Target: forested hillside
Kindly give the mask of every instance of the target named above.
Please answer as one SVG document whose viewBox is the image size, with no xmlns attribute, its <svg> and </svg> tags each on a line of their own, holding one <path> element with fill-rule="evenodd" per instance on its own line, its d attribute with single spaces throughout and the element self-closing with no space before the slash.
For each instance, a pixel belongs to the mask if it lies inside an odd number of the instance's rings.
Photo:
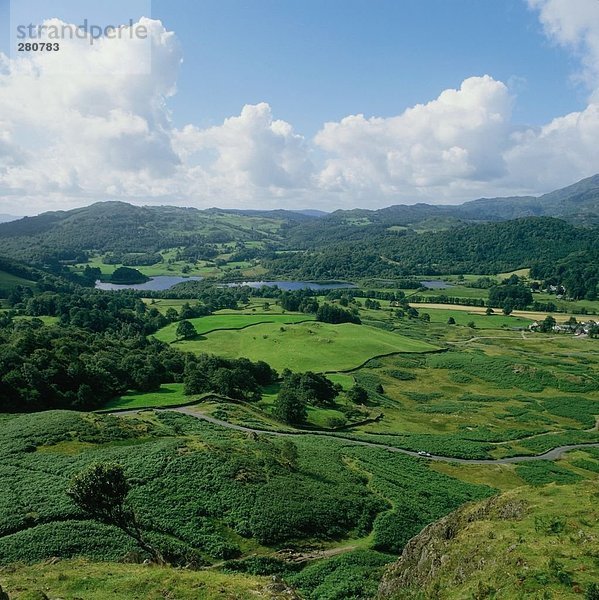
<svg viewBox="0 0 599 600">
<path fill-rule="evenodd" d="M 420 234 L 382 231 L 374 227 L 360 239 L 334 243 L 334 237 L 325 248 L 325 233 L 323 229 L 322 248 L 314 249 L 307 260 L 300 254 L 282 255 L 267 264 L 276 275 L 286 275 L 297 278 L 352 278 L 370 276 L 432 275 L 447 273 L 500 273 L 526 267 L 534 263 L 552 264 L 574 253 L 590 251 L 599 244 L 599 229 L 578 228 L 557 219 L 542 217 L 482 225 L 463 225 L 447 231 Z"/>
</svg>

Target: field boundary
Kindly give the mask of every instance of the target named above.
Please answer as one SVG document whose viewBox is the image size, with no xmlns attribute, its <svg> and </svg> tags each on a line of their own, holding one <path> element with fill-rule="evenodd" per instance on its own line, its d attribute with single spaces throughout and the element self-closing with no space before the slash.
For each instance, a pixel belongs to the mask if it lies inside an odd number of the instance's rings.
<svg viewBox="0 0 599 600">
<path fill-rule="evenodd" d="M 416 351 L 395 351 L 373 356 L 363 362 L 359 365 L 346 370 L 335 370 L 323 371 L 322 374 L 342 374 L 351 373 L 364 367 L 369 362 L 372 360 L 394 356 L 399 355 L 423 355 L 445 353 L 450 349 L 448 348 L 439 348 L 434 350 Z"/>
<path fill-rule="evenodd" d="M 174 340 L 169 344 L 174 344 L 179 342 L 197 339 L 201 336 L 209 335 L 210 334 L 221 331 L 238 331 L 264 324 L 287 325 L 297 325 L 309 322 L 319 322 L 314 319 L 306 319 L 300 321 L 285 323 L 286 322 L 268 321 L 261 321 L 257 323 L 253 323 L 239 327 L 225 327 L 215 328 L 205 332 L 199 333 L 192 338 L 189 338 L 185 340 Z M 242 317 L 246 315 L 238 315 Z"/>
</svg>

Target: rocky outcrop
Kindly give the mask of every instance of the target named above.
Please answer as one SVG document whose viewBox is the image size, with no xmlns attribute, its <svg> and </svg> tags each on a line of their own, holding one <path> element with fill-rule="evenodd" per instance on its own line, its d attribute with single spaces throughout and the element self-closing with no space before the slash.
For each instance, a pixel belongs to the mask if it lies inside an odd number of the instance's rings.
<svg viewBox="0 0 599 600">
<path fill-rule="evenodd" d="M 443 568 L 451 568 L 456 582 L 464 581 L 475 572 L 483 567 L 487 560 L 485 548 L 489 545 L 482 543 L 480 554 L 462 557 L 458 564 L 449 565 L 450 559 L 449 548 L 458 536 L 466 531 L 473 522 L 485 520 L 494 520 L 521 519 L 527 510 L 523 501 L 513 497 L 511 493 L 491 498 L 480 503 L 465 505 L 442 519 L 431 524 L 407 543 L 398 561 L 389 567 L 380 584 L 378 595 L 379 600 L 388 599 L 410 598 L 409 590 L 417 590 L 421 597 L 424 589 L 432 583 Z"/>
</svg>

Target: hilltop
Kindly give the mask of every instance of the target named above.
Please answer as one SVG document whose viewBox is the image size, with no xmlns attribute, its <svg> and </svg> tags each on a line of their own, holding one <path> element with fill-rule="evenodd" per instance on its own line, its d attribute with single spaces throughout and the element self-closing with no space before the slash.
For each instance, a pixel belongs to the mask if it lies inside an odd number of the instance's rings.
<svg viewBox="0 0 599 600">
<path fill-rule="evenodd" d="M 411 598 L 467 599 L 474 598 L 580 598 L 582 592 L 599 582 L 599 568 L 596 558 L 599 551 L 599 513 L 596 500 L 597 479 L 572 485 L 551 484 L 541 487 L 520 488 L 478 503 L 467 505 L 429 526 L 407 543 L 399 560 L 387 570 L 379 589 L 378 600 L 407 600 Z M 599 462 L 589 462 L 591 468 L 599 468 Z"/>
</svg>

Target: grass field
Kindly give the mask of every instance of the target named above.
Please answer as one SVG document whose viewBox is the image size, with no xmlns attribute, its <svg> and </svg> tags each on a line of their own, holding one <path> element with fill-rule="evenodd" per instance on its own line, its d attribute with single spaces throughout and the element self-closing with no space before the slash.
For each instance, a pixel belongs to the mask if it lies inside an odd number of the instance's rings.
<svg viewBox="0 0 599 600">
<path fill-rule="evenodd" d="M 501 312 L 487 316 L 484 309 L 472 309 L 472 307 L 461 307 L 468 310 L 462 310 L 451 308 L 431 308 L 428 306 L 433 306 L 437 307 L 443 305 L 411 304 L 422 314 L 427 312 L 430 316 L 432 322 L 441 323 L 447 323 L 448 318 L 453 317 L 457 325 L 465 326 L 473 322 L 476 328 L 485 329 L 518 328 L 527 328 L 533 321 L 531 319 L 515 316 L 505 316 Z"/>
<path fill-rule="evenodd" d="M 181 383 L 170 383 L 168 384 L 163 384 L 158 391 L 143 393 L 129 392 L 109 402 L 103 409 L 109 410 L 113 409 L 132 409 L 162 407 L 184 404 L 191 401 L 193 397 L 184 395 L 184 385 Z"/>
<path fill-rule="evenodd" d="M 469 339 L 467 329 L 431 323 L 428 330 L 450 331 L 464 338 L 452 344 L 452 350 L 444 354 L 388 357 L 354 373 L 356 381 L 368 389 L 384 414 L 383 420 L 360 428 L 363 432 L 385 436 L 386 442 L 410 444 L 414 436 L 423 436 L 420 443 L 446 453 L 451 444 L 451 452 L 466 455 L 472 449 L 477 448 L 497 457 L 516 454 L 539 454 L 553 447 L 581 441 L 599 440 L 599 432 L 592 430 L 599 412 L 599 348 L 594 340 L 577 339 L 569 336 L 552 337 L 541 335 L 522 337 L 509 332 L 493 335 L 491 331 L 479 339 Z M 384 395 L 372 393 L 379 383 L 384 388 Z"/>
<path fill-rule="evenodd" d="M 50 316 L 41 316 L 37 317 L 23 316 L 18 315 L 14 317 L 14 321 L 19 321 L 37 319 L 41 321 L 46 325 L 54 325 L 59 322 L 59 318 Z"/>
<path fill-rule="evenodd" d="M 45 597 L 93 600 L 162 600 L 166 598 L 181 600 L 211 600 L 215 598 L 227 598 L 245 600 L 259 598 L 272 599 L 285 597 L 268 590 L 269 578 L 219 572 L 186 570 L 164 567 L 89 561 L 84 559 L 72 559 L 50 565 L 42 564 L 6 568 L 0 568 L 0 584 L 11 593 L 11 600 L 37 600 Z"/>
<path fill-rule="evenodd" d="M 3 271 L 0 271 L 0 290 L 11 290 L 15 288 L 20 285 L 21 286 L 32 287 L 36 283 Z"/>
<path fill-rule="evenodd" d="M 223 329 L 234 330 L 263 323 L 284 324 L 291 324 L 315 319 L 312 315 L 294 314 L 274 314 L 263 313 L 259 314 L 218 314 L 192 319 L 189 320 L 194 326 L 199 336 L 210 332 Z M 176 330 L 179 323 L 175 322 L 163 328 L 156 333 L 155 337 L 161 341 L 169 343 L 176 341 Z"/>
<path fill-rule="evenodd" d="M 211 353 L 231 358 L 246 357 L 252 360 L 264 360 L 278 370 L 288 368 L 298 372 L 310 370 L 320 372 L 349 370 L 357 367 L 374 356 L 398 352 L 413 352 L 418 353 L 434 351 L 436 347 L 428 343 L 408 338 L 399 334 L 361 325 L 347 324 L 336 325 L 314 322 L 292 325 L 262 324 L 236 331 L 218 331 L 187 341 L 176 342 L 175 346 L 183 350 L 200 353 Z"/>
<path fill-rule="evenodd" d="M 566 322 L 572 315 L 581 320 L 581 316 L 573 313 L 551 313 L 534 311 L 516 310 L 509 315 L 508 319 L 514 319 L 514 321 L 506 321 L 506 323 L 517 323 L 509 326 L 527 326 L 534 320 L 542 320 L 549 315 L 553 315 L 558 323 Z M 485 316 L 486 308 L 480 307 L 473 307 L 460 305 L 429 303 L 410 303 L 410 305 L 416 308 L 421 312 L 430 312 L 431 310 L 454 311 L 458 311 L 462 313 L 468 313 L 472 315 L 478 315 Z M 493 319 L 505 317 L 502 313 L 500 308 L 495 308 L 495 315 L 491 315 L 488 319 Z M 527 323 L 518 325 L 516 319 L 524 320 Z M 447 317 L 452 316 L 456 316 L 448 314 Z"/>
</svg>

